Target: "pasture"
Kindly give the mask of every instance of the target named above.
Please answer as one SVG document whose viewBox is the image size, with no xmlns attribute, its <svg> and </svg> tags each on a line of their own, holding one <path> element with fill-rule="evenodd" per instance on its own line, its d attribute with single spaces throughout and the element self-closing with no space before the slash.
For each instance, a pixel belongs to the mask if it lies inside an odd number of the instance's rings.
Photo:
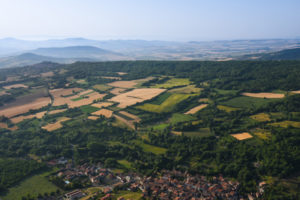
<svg viewBox="0 0 300 200">
<path fill-rule="evenodd" d="M 174 93 L 179 93 L 188 94 L 195 93 L 199 93 L 203 90 L 202 88 L 198 88 L 194 85 L 188 85 L 188 86 L 177 88 L 172 89 L 167 92 Z"/>
<path fill-rule="evenodd" d="M 161 84 L 157 84 L 151 87 L 156 88 L 162 88 L 167 89 L 175 87 L 188 85 L 192 82 L 188 81 L 190 80 L 186 78 L 173 78 L 166 81 L 166 82 Z"/>
<path fill-rule="evenodd" d="M 240 110 L 237 108 L 232 107 L 221 105 L 217 105 L 217 107 L 218 109 L 229 113 L 235 111 Z"/>
<path fill-rule="evenodd" d="M 96 84 L 98 85 L 94 85 L 93 88 L 102 92 L 104 92 L 111 89 L 113 87 L 108 85 L 102 84 Z"/>
<path fill-rule="evenodd" d="M 258 98 L 242 96 L 240 97 L 236 97 L 227 101 L 223 102 L 221 102 L 221 105 L 223 105 L 235 108 L 257 108 L 262 106 L 266 106 L 266 105 L 271 102 L 280 101 L 277 99 L 270 99 Z"/>
<path fill-rule="evenodd" d="M 206 137 L 213 136 L 213 133 L 211 133 L 209 128 L 200 128 L 196 131 L 186 131 L 181 134 L 188 137 Z"/>
<path fill-rule="evenodd" d="M 260 114 L 251 115 L 250 118 L 257 121 L 262 122 L 270 121 L 271 120 L 269 115 L 266 113 L 258 113 Z"/>
<path fill-rule="evenodd" d="M 134 105 L 134 104 L 142 102 L 146 100 L 149 100 L 157 96 L 163 92 L 165 91 L 165 89 L 151 88 L 141 88 L 139 89 L 135 89 L 131 91 L 124 93 L 123 93 L 112 98 L 109 100 L 111 101 L 119 103 L 118 107 L 121 108 L 125 108 L 128 106 Z"/>
<path fill-rule="evenodd" d="M 83 113 L 87 114 L 95 112 L 99 110 L 99 108 L 89 105 L 83 105 L 85 106 L 81 106 L 80 108 Z"/>
<path fill-rule="evenodd" d="M 275 127 L 276 127 L 289 128 L 287 127 L 300 128 L 300 122 L 294 121 L 290 121 L 286 120 L 286 121 L 277 122 L 268 124 Z"/>
<path fill-rule="evenodd" d="M 168 150 L 165 148 L 159 147 L 152 145 L 144 143 L 143 142 L 138 140 L 134 140 L 134 144 L 138 145 L 139 146 L 144 150 L 142 151 L 149 152 L 153 153 L 157 155 L 163 154 Z"/>
<path fill-rule="evenodd" d="M 173 110 L 177 104 L 185 100 L 192 95 L 186 94 L 176 94 L 174 93 L 165 100 L 162 104 L 158 105 L 152 104 L 153 103 L 148 103 L 138 106 L 136 106 L 136 108 L 150 112 L 162 113 L 163 112 L 169 112 L 173 111 Z"/>
<path fill-rule="evenodd" d="M 198 119 L 194 117 L 193 116 L 179 113 L 174 113 L 170 119 L 171 120 L 169 120 L 171 124 L 174 124 L 182 122 L 192 121 Z"/>
<path fill-rule="evenodd" d="M 270 139 L 271 135 L 271 132 L 270 131 L 258 128 L 256 129 L 255 129 L 252 133 L 258 137 L 259 138 L 263 140 L 265 140 Z"/>
</svg>

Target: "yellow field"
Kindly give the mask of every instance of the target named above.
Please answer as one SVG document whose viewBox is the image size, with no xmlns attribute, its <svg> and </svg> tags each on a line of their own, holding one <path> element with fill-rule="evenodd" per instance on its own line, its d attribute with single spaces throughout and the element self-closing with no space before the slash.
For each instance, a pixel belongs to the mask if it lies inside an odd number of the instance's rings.
<svg viewBox="0 0 300 200">
<path fill-rule="evenodd" d="M 281 127 L 285 128 L 292 127 L 296 128 L 300 128 L 300 122 L 294 121 L 281 121 L 283 122 L 270 123 L 270 125 L 277 127 Z"/>
<path fill-rule="evenodd" d="M 300 90 L 296 91 L 292 91 L 291 93 L 298 94 L 300 94 Z"/>
<path fill-rule="evenodd" d="M 116 72 L 117 74 L 122 76 L 123 75 L 129 74 L 125 72 Z"/>
<path fill-rule="evenodd" d="M 260 98 L 284 98 L 285 95 L 284 94 L 272 93 L 242 93 L 242 95 L 251 97 Z"/>
<path fill-rule="evenodd" d="M 46 111 L 42 111 L 44 112 L 40 112 L 35 114 L 25 116 L 21 116 L 15 117 L 10 119 L 12 123 L 16 124 L 26 119 L 31 119 L 35 117 L 39 119 L 40 119 L 45 115 Z"/>
<path fill-rule="evenodd" d="M 172 134 L 180 136 L 182 135 L 182 132 L 176 131 L 171 131 Z"/>
<path fill-rule="evenodd" d="M 57 122 L 53 123 L 47 125 L 42 127 L 44 129 L 51 132 L 52 131 L 56 130 L 63 127 L 62 123 L 61 125 L 62 122 L 70 120 L 72 118 L 64 117 L 62 118 L 60 118 Z"/>
<path fill-rule="evenodd" d="M 98 115 L 98 116 L 102 115 L 106 117 L 107 118 L 108 118 L 112 117 L 113 111 L 106 109 L 101 109 L 101 110 L 91 113 L 91 115 Z"/>
<path fill-rule="evenodd" d="M 136 122 L 140 122 L 142 120 L 137 116 L 132 114 L 124 111 L 120 111 L 121 114 L 126 116 L 132 119 Z"/>
<path fill-rule="evenodd" d="M 59 109 L 57 110 L 53 110 L 48 112 L 48 114 L 51 114 L 49 115 L 54 114 L 55 114 L 63 112 L 67 110 L 68 109 Z"/>
<path fill-rule="evenodd" d="M 62 96 L 67 96 L 73 94 L 73 91 L 79 91 L 82 89 L 69 88 L 71 89 L 61 89 L 51 90 L 50 92 L 54 98 L 54 101 L 53 106 L 58 106 L 62 105 L 67 104 L 69 108 L 81 107 L 81 106 L 90 104 L 94 102 L 94 100 L 100 100 L 107 94 L 101 94 L 90 89 L 88 90 L 83 91 L 78 94 L 68 97 L 64 97 Z M 74 100 L 74 99 L 79 99 L 75 101 Z M 85 96 L 84 97 L 84 98 L 81 97 Z"/>
<path fill-rule="evenodd" d="M 257 128 L 253 133 L 255 135 L 261 139 L 266 140 L 270 138 L 271 136 L 271 132 L 267 130 Z"/>
<path fill-rule="evenodd" d="M 88 116 L 88 119 L 92 120 L 96 120 L 100 117 L 96 116 Z"/>
<path fill-rule="evenodd" d="M 239 140 L 243 140 L 248 139 L 253 137 L 253 136 L 246 132 L 243 133 L 233 134 L 230 135 Z"/>
<path fill-rule="evenodd" d="M 108 107 L 114 104 L 111 102 L 99 102 L 101 103 L 96 103 L 91 105 L 91 106 L 99 108 L 106 107 Z"/>
<path fill-rule="evenodd" d="M 260 113 L 255 115 L 250 116 L 250 118 L 255 120 L 261 122 L 271 121 L 270 116 L 268 114 L 264 113 Z"/>
<path fill-rule="evenodd" d="M 43 98 L 38 98 L 36 99 L 32 102 L 21 105 L 17 105 L 13 107 L 5 108 L 4 108 L 0 110 L 0 116 L 3 115 L 9 118 L 10 118 L 17 115 L 21 114 L 26 113 L 30 110 L 39 109 L 43 107 L 48 105 L 50 103 L 51 99 L 48 97 L 41 97 Z"/>
<path fill-rule="evenodd" d="M 8 90 L 14 88 L 28 88 L 28 86 L 23 84 L 12 84 L 14 85 L 3 86 L 3 88 Z"/>
<path fill-rule="evenodd" d="M 133 105 L 137 103 L 143 102 L 143 101 L 151 99 L 165 91 L 165 89 L 153 88 L 141 88 L 139 89 L 135 89 L 131 91 L 124 93 L 121 94 L 110 99 L 110 101 L 118 102 L 119 103 L 118 107 L 123 108 Z"/>
<path fill-rule="evenodd" d="M 220 110 L 222 110 L 226 112 L 230 112 L 235 111 L 240 109 L 236 108 L 235 108 L 227 106 L 222 105 L 218 105 L 217 108 Z"/>
<path fill-rule="evenodd" d="M 107 84 L 110 86 L 121 88 L 134 88 L 135 85 L 137 85 L 137 82 L 133 81 L 117 81 Z"/>
<path fill-rule="evenodd" d="M 125 91 L 127 89 L 121 88 L 115 88 L 109 91 L 111 94 L 118 95 Z"/>
<path fill-rule="evenodd" d="M 207 104 L 202 104 L 200 105 L 195 107 L 186 112 L 185 114 L 194 114 L 202 109 L 203 109 L 209 105 Z"/>
</svg>

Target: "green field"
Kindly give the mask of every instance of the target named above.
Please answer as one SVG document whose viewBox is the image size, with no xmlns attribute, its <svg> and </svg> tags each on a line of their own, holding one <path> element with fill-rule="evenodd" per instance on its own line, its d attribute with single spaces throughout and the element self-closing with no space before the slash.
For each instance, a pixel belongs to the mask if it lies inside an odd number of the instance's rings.
<svg viewBox="0 0 300 200">
<path fill-rule="evenodd" d="M 225 95 L 236 94 L 237 92 L 237 90 L 227 90 L 219 89 L 215 89 L 215 91 L 219 94 Z"/>
<path fill-rule="evenodd" d="M 241 96 L 242 97 L 237 97 L 221 103 L 223 105 L 231 107 L 240 108 L 257 108 L 262 106 L 266 106 L 269 102 L 281 101 L 277 99 L 271 99 L 257 98 Z"/>
<path fill-rule="evenodd" d="M 193 93 L 198 93 L 202 92 L 200 91 L 204 89 L 195 87 L 195 85 L 188 85 L 188 86 L 177 88 L 172 89 L 167 92 L 176 93 L 190 94 Z"/>
<path fill-rule="evenodd" d="M 173 94 L 166 92 L 162 94 L 157 97 L 152 101 L 151 100 L 151 104 L 160 105 L 161 104 Z"/>
<path fill-rule="evenodd" d="M 207 137 L 212 136 L 214 135 L 210 132 L 209 128 L 201 128 L 196 131 L 183 132 L 183 135 L 189 137 Z"/>
<path fill-rule="evenodd" d="M 142 151 L 149 152 L 153 153 L 157 155 L 162 154 L 163 154 L 168 150 L 165 148 L 159 147 L 152 145 L 146 144 L 141 141 L 137 140 L 134 140 L 134 143 L 139 146 L 144 150 Z"/>
<path fill-rule="evenodd" d="M 97 111 L 100 110 L 99 108 L 88 105 L 83 105 L 85 106 L 81 106 L 80 108 L 83 113 L 89 114 Z"/>
<path fill-rule="evenodd" d="M 151 103 L 147 103 L 143 105 L 137 106 L 136 107 L 136 108 L 151 112 L 161 113 L 164 112 L 171 112 L 177 104 L 191 96 L 192 95 L 186 94 L 173 94 L 167 98 L 162 104 L 158 105 L 153 104 Z"/>
<path fill-rule="evenodd" d="M 188 81 L 190 80 L 186 78 L 173 78 L 169 80 L 164 83 L 160 84 L 156 84 L 156 85 L 152 87 L 157 88 L 164 88 L 166 89 L 175 87 L 179 86 L 183 86 L 188 85 L 192 82 Z"/>
<path fill-rule="evenodd" d="M 169 126 L 171 125 L 166 123 L 162 123 L 157 125 L 151 126 L 150 130 L 151 129 L 152 129 L 156 131 L 163 131 L 164 130 Z"/>
<path fill-rule="evenodd" d="M 132 163 L 126 160 L 118 160 L 117 162 L 121 165 L 127 169 L 132 169 Z"/>
<path fill-rule="evenodd" d="M 19 184 L 14 187 L 10 189 L 6 195 L 0 197 L 4 200 L 21 200 L 23 196 L 27 196 L 28 193 L 29 195 L 37 197 L 39 193 L 40 194 L 55 192 L 58 188 L 50 182 L 47 179 L 44 175 L 40 174 L 42 175 L 35 175 L 26 179 Z"/>
<path fill-rule="evenodd" d="M 296 128 L 300 128 L 300 122 L 292 121 L 284 121 L 280 122 L 270 123 L 270 125 L 277 127 L 281 127 L 285 128 L 292 127 Z"/>
<path fill-rule="evenodd" d="M 142 193 L 140 192 L 124 191 L 117 191 L 119 192 L 114 195 L 117 198 L 121 198 L 121 197 L 125 199 L 126 200 L 137 200 L 141 199 L 142 195 Z"/>
<path fill-rule="evenodd" d="M 271 132 L 266 130 L 261 129 L 257 129 L 252 133 L 261 139 L 265 140 L 270 139 L 271 135 Z"/>
<path fill-rule="evenodd" d="M 271 120 L 269 115 L 266 113 L 258 113 L 260 114 L 251 115 L 250 118 L 257 121 L 262 122 L 270 121 Z"/>
<path fill-rule="evenodd" d="M 170 119 L 170 121 L 173 125 L 174 124 L 182 122 L 192 121 L 197 119 L 196 117 L 189 115 L 178 113 L 174 113 Z"/>
<path fill-rule="evenodd" d="M 108 85 L 102 84 L 96 84 L 98 85 L 94 85 L 93 88 L 99 90 L 99 91 L 103 91 L 103 92 L 111 89 L 113 87 Z"/>
<path fill-rule="evenodd" d="M 219 105 L 216 107 L 220 110 L 222 110 L 226 112 L 231 112 L 239 110 L 240 109 L 232 107 L 221 105 Z"/>
</svg>

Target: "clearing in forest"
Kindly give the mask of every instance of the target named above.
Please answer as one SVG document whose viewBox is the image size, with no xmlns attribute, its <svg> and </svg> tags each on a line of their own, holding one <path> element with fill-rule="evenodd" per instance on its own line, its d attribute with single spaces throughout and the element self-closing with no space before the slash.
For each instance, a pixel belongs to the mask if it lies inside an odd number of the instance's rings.
<svg viewBox="0 0 300 200">
<path fill-rule="evenodd" d="M 186 112 L 185 114 L 194 114 L 208 106 L 208 104 L 202 104 L 200 105 L 195 107 Z"/>
<path fill-rule="evenodd" d="M 154 104 L 150 103 L 148 103 L 138 106 L 136 106 L 136 108 L 147 111 L 152 112 L 160 113 L 165 112 L 170 112 L 174 109 L 177 104 L 185 100 L 191 96 L 190 94 L 175 94 L 175 93 L 173 94 L 167 98 L 164 102 L 159 105 Z"/>
<path fill-rule="evenodd" d="M 110 99 L 110 101 L 118 102 L 119 103 L 118 107 L 123 108 L 142 102 L 146 100 L 149 100 L 157 96 L 163 92 L 165 91 L 165 89 L 151 88 L 141 88 L 139 89 L 135 89 L 131 91 L 124 93 L 121 94 Z"/>
<path fill-rule="evenodd" d="M 101 115 L 107 117 L 105 118 L 109 118 L 112 117 L 113 111 L 106 109 L 101 109 L 101 110 L 91 113 L 91 115 L 96 115 L 100 116 Z"/>
<path fill-rule="evenodd" d="M 257 121 L 262 122 L 270 121 L 271 120 L 269 115 L 266 113 L 258 113 L 260 114 L 251 115 L 250 118 Z"/>
<path fill-rule="evenodd" d="M 238 140 L 243 140 L 252 138 L 253 136 L 246 132 L 243 133 L 233 134 L 230 135 L 232 136 Z"/>
<path fill-rule="evenodd" d="M 247 93 L 242 93 L 242 95 L 251 97 L 260 98 L 284 98 L 285 95 L 284 94 L 272 93 L 249 93 L 245 92 Z"/>
</svg>

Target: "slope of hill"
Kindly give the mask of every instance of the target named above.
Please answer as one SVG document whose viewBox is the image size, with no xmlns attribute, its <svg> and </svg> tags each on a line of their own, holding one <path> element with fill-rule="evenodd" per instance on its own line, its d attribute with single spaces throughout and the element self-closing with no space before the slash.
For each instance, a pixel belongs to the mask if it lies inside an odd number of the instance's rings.
<svg viewBox="0 0 300 200">
<path fill-rule="evenodd" d="M 259 54 L 255 54 L 245 55 L 238 58 L 240 60 L 300 60 L 300 48 L 296 48 L 292 49 L 288 49 L 276 52 Z"/>
</svg>

